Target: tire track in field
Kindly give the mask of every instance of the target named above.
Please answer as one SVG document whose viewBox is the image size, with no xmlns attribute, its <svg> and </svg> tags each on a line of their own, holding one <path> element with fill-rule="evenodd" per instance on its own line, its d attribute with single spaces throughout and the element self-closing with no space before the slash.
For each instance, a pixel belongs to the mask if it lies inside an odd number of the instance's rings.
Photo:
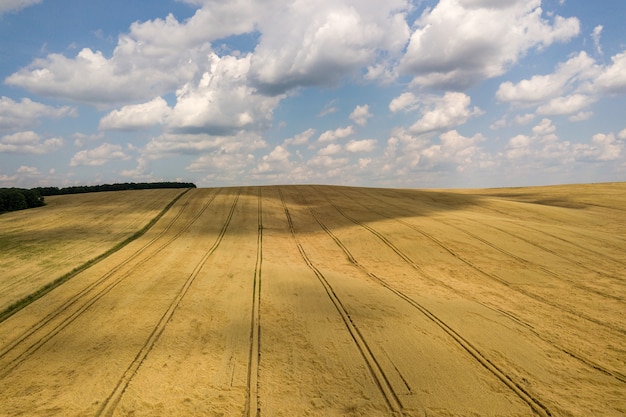
<svg viewBox="0 0 626 417">
<path fill-rule="evenodd" d="M 17 338 L 8 344 L 0 353 L 0 359 L 5 357 L 37 332 L 41 330 L 45 331 L 46 326 L 65 313 L 74 305 L 78 305 L 78 307 L 50 329 L 5 365 L 0 367 L 0 378 L 4 377 L 23 362 L 52 338 L 75 320 L 85 311 L 124 280 L 132 274 L 132 269 L 116 278 L 109 279 L 158 241 L 167 235 L 172 226 L 178 221 L 189 205 L 187 200 L 181 207 L 173 218 L 161 232 L 139 249 L 91 284 L 73 296 L 64 303 L 41 320 L 29 328 Z M 131 268 L 136 268 L 148 262 L 175 240 L 193 224 L 211 204 L 222 189 L 218 189 L 192 219 L 145 258 Z M 77 304 L 84 299 L 83 304 Z M 103 284 L 104 288 L 98 288 Z"/>
<path fill-rule="evenodd" d="M 583 246 L 554 234 L 548 232 L 544 230 L 538 229 L 528 225 L 526 222 L 522 223 L 515 223 L 516 225 L 553 238 L 567 243 L 573 246 L 593 254 L 602 258 L 608 259 L 620 265 L 623 265 L 623 259 L 619 259 L 605 253 L 597 251 L 585 246 Z M 503 215 L 510 218 L 510 214 L 489 206 L 482 206 L 487 210 Z M 603 244 L 606 244 L 613 249 L 623 251 L 623 247 L 619 247 L 607 242 L 602 241 Z M 589 236 L 572 231 L 569 232 L 579 236 L 581 236 L 586 239 L 589 239 Z M 506 201 L 511 202 L 511 200 L 503 199 Z M 512 200 L 514 202 L 518 202 L 520 201 Z M 598 240 L 592 237 L 596 242 Z M 504 219 L 509 222 L 512 221 Z"/>
<path fill-rule="evenodd" d="M 250 345 L 247 378 L 247 398 L 245 406 L 244 416 L 252 417 L 256 417 L 260 416 L 258 379 L 259 379 L 260 345 L 260 335 L 261 331 L 260 318 L 261 289 L 262 267 L 262 246 L 263 234 L 262 211 L 262 190 L 260 186 L 258 189 L 258 208 L 257 212 L 258 224 L 256 261 L 253 284 L 252 305 L 252 309 L 250 327 Z"/>
<path fill-rule="evenodd" d="M 38 330 L 43 327 L 66 310 L 73 305 L 85 295 L 102 283 L 142 253 L 155 242 L 167 233 L 171 227 L 179 218 L 185 210 L 189 203 L 185 202 L 173 218 L 161 232 L 142 247 L 121 262 L 100 278 L 70 298 L 61 306 L 49 314 L 27 330 L 19 337 L 9 344 L 5 349 L 0 352 L 0 358 L 3 357 L 18 344 Z M 160 249 L 167 245 L 163 245 L 157 249 L 157 254 Z"/>
<path fill-rule="evenodd" d="M 576 311 L 568 307 L 555 303 L 544 297 L 519 287 L 492 273 L 485 271 L 458 253 L 430 234 L 400 219 L 392 219 L 416 231 L 446 251 L 460 261 L 484 276 L 505 286 L 510 289 L 535 300 L 582 319 L 593 323 L 624 335 L 626 335 L 626 330 L 582 313 Z M 336 209 L 342 216 L 354 223 L 368 230 L 382 241 L 400 256 L 404 259 L 410 259 L 404 254 L 383 235 L 371 227 L 346 214 L 332 202 L 326 194 L 319 192 L 326 198 L 330 205 Z M 389 217 L 377 212 L 378 215 L 388 218 Z M 415 265 L 411 260 L 411 265 Z"/>
<path fill-rule="evenodd" d="M 58 268 L 54 265 L 49 267 L 48 267 L 30 274 L 26 275 L 11 282 L 1 289 L 3 291 L 9 290 L 35 277 L 44 275 Z M 170 205 L 181 197 L 191 189 L 188 189 L 175 196 Z M 81 249 L 83 252 L 88 251 L 92 248 L 97 247 L 99 243 L 95 243 Z M 138 230 L 129 224 L 124 230 L 129 229 L 130 236 L 132 236 L 132 232 Z M 65 257 L 61 258 L 59 262 L 64 262 L 73 258 L 74 258 L 73 254 Z M 60 223 L 61 226 L 73 223 L 69 220 Z M 154 217 L 161 217 L 164 213 L 163 211 Z M 154 219 L 150 219 L 146 224 L 148 224 Z M 60 226 L 55 222 L 55 228 Z M 125 241 L 123 237 L 121 241 Z M 110 243 L 114 244 L 117 242 L 112 242 Z M 139 228 L 141 231 L 141 224 Z M 138 220 L 134 222 L 140 222 Z M 76 266 L 80 268 L 80 265 Z"/>
<path fill-rule="evenodd" d="M 41 289 L 30 295 L 24 300 L 28 300 L 24 305 L 12 310 L 7 313 L 8 309 L 0 312 L 0 323 L 4 321 L 17 312 L 28 305 L 36 301 L 66 282 L 70 279 L 91 267 L 99 263 L 135 240 L 142 236 L 156 224 L 171 208 L 179 200 L 191 190 L 187 189 L 179 194 L 155 217 L 146 224 L 143 228 L 105 252 L 73 269 L 73 270 L 48 284 Z M 3 357 L 0 350 L 0 358 Z"/>
<path fill-rule="evenodd" d="M 123 396 L 129 384 L 145 360 L 163 332 L 192 284 L 210 258 L 219 246 L 230 224 L 238 201 L 241 193 L 241 188 L 234 199 L 225 222 L 216 239 L 213 244 L 198 263 L 155 326 L 147 339 L 135 357 L 119 380 L 111 393 L 104 401 L 102 405 L 96 414 L 96 417 L 103 416 L 107 417 L 112 416 L 116 408 Z"/>
<path fill-rule="evenodd" d="M 599 251 L 594 250 L 589 247 L 584 246 L 563 238 L 557 235 L 538 229 L 532 227 L 525 224 L 522 226 L 537 233 L 545 235 L 566 243 L 570 245 L 599 257 L 607 259 L 619 265 L 623 265 L 623 260 L 618 259 Z M 608 245 L 612 247 L 623 251 L 623 248 L 618 248 L 610 244 Z M 578 233 L 572 232 L 585 238 L 589 238 L 586 236 Z"/>
<path fill-rule="evenodd" d="M 549 339 L 538 332 L 531 326 L 515 317 L 511 317 L 516 321 L 521 323 L 540 339 L 582 363 L 608 376 L 615 378 L 621 382 L 626 383 L 626 375 L 614 370 L 610 370 L 595 362 L 573 352 L 569 349 Z M 323 194 L 327 200 L 342 216 L 356 224 L 363 227 L 371 232 L 385 243 L 389 242 L 389 248 L 398 254 L 399 256 L 431 282 L 436 282 L 442 286 L 449 289 L 463 297 L 468 297 L 467 295 L 448 285 L 443 282 L 429 276 L 407 256 L 384 237 L 370 227 L 346 215 L 335 205 L 331 202 L 327 195 Z M 489 277 L 490 274 L 482 270 L 471 263 L 466 262 L 454 252 L 433 236 L 427 233 L 413 225 L 400 219 L 391 218 L 381 213 L 366 207 L 359 202 L 358 204 L 370 211 L 374 212 L 382 217 L 394 220 L 404 225 L 421 234 L 478 272 Z M 488 308 L 493 309 L 478 300 L 471 298 L 474 301 Z M 496 310 L 509 316 L 509 313 L 498 310 Z M 581 318 L 579 314 L 571 313 L 575 316 Z M 515 289 L 515 288 L 505 284 L 508 288 Z M 552 307 L 559 308 L 549 302 Z M 524 291 L 519 291 L 521 292 L 526 295 Z M 499 281 L 499 278 L 493 278 Z"/>
<path fill-rule="evenodd" d="M 475 360 L 509 388 L 515 394 L 529 406 L 533 411 L 541 416 L 550 416 L 552 415 L 548 408 L 538 399 L 513 380 L 506 372 L 496 365 L 466 339 L 437 316 L 424 306 L 403 292 L 390 285 L 387 281 L 370 271 L 357 261 L 350 251 L 343 243 L 317 216 L 309 204 L 308 206 L 310 213 L 319 225 L 343 252 L 347 258 L 356 268 L 376 282 L 418 310 L 427 318 L 435 324 L 449 336 L 464 350 Z"/>
<path fill-rule="evenodd" d="M 404 416 L 403 407 L 398 396 L 391 385 L 384 371 L 372 352 L 364 338 L 345 307 L 325 277 L 317 267 L 311 261 L 299 240 L 296 234 L 292 219 L 284 198 L 281 188 L 277 187 L 280 198 L 287 220 L 291 234 L 297 246 L 299 252 L 308 267 L 315 275 L 319 280 L 331 301 L 337 310 L 361 355 L 372 377 L 383 397 L 389 409 L 396 415 Z"/>
<path fill-rule="evenodd" d="M 591 292 L 597 295 L 615 300 L 624 303 L 625 301 L 623 297 L 612 295 L 588 286 L 567 279 L 543 266 L 516 255 L 480 237 L 473 233 L 452 224 L 441 222 L 441 223 L 454 228 L 469 236 L 506 255 L 515 259 L 524 265 L 533 266 L 554 277 L 574 287 L 582 290 Z M 609 278 L 615 279 L 615 276 L 593 269 L 582 263 L 568 258 L 557 252 L 542 246 L 522 237 L 518 236 L 503 229 L 490 225 L 481 223 L 471 219 L 465 219 L 484 227 L 488 227 L 499 231 L 510 236 L 523 241 L 530 245 L 535 247 L 587 270 Z"/>
<path fill-rule="evenodd" d="M 548 248 L 505 230 L 490 224 L 478 222 L 477 220 L 464 218 L 463 222 L 468 220 L 474 223 L 496 230 L 523 241 L 535 247 L 545 251 L 555 256 L 575 264 L 580 267 L 608 278 L 615 279 L 615 276 L 599 270 L 590 267 L 590 266 Z M 533 264 L 548 274 L 560 279 L 564 279 L 556 273 L 542 266 L 515 255 L 455 225 L 439 220 L 436 221 L 454 228 L 466 234 L 519 261 L 525 264 Z M 518 227 L 525 228 L 541 234 L 552 237 L 600 257 L 616 262 L 621 266 L 624 261 L 617 260 L 605 254 L 567 240 L 555 235 L 548 233 L 543 230 L 539 230 L 526 225 L 515 223 Z M 623 297 L 617 297 L 583 285 L 573 283 L 574 286 L 580 285 L 579 288 L 593 292 L 599 295 L 614 299 L 618 301 L 624 301 Z M 502 214 L 507 214 L 490 207 L 484 207 L 490 210 Z M 372 198 L 387 204 L 378 198 L 372 196 Z M 388 218 L 387 216 L 377 213 L 382 216 Z M 393 199 L 393 196 L 387 196 Z M 565 280 L 569 283 L 572 282 Z"/>
</svg>

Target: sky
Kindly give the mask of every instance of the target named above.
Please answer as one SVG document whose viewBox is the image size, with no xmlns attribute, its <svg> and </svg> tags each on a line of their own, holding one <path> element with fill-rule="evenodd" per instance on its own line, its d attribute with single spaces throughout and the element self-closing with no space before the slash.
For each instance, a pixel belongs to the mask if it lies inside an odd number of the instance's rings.
<svg viewBox="0 0 626 417">
<path fill-rule="evenodd" d="M 626 4 L 621 0 L 254 0 L 0 0 L 0 187 L 74 186 L 121 182 L 190 181 L 200 187 L 314 183 L 380 187 L 436 188 L 496 187 L 626 181 Z"/>
</svg>

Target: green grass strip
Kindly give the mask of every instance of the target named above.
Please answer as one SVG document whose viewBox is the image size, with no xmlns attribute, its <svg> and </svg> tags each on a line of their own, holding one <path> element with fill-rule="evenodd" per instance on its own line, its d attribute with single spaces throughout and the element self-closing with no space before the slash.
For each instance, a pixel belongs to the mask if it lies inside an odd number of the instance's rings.
<svg viewBox="0 0 626 417">
<path fill-rule="evenodd" d="M 0 323 L 12 316 L 14 314 L 61 285 L 80 273 L 118 251 L 130 243 L 143 235 L 186 193 L 192 189 L 190 188 L 177 195 L 163 210 L 141 229 L 98 256 L 73 269 L 66 274 L 45 285 L 34 292 L 10 305 L 0 313 Z"/>
</svg>

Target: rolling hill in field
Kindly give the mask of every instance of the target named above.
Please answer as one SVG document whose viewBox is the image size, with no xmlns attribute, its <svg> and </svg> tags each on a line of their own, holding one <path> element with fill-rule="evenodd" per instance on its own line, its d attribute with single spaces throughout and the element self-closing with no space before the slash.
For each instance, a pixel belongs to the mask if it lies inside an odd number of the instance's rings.
<svg viewBox="0 0 626 417">
<path fill-rule="evenodd" d="M 45 207 L 0 215 L 0 337 L 0 416 L 193 416 L 617 416 L 626 414 L 626 183 L 498 189 L 446 190 L 381 189 L 309 185 L 130 191 L 49 197 Z"/>
</svg>

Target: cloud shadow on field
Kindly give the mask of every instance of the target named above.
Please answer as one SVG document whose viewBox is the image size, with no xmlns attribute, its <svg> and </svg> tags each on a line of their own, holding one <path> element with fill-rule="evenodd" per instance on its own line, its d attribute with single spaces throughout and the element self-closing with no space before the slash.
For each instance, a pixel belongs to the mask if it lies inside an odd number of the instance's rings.
<svg viewBox="0 0 626 417">
<path fill-rule="evenodd" d="M 286 185 L 282 186 L 260 186 L 263 199 L 263 228 L 279 229 L 284 232 L 289 233 L 287 220 L 280 193 L 282 193 L 295 229 L 297 233 L 307 233 L 318 232 L 322 230 L 313 217 L 311 211 L 323 222 L 333 229 L 355 226 L 354 222 L 350 221 L 340 214 L 339 210 L 348 216 L 362 223 L 370 223 L 388 219 L 398 219 L 429 216 L 439 212 L 460 210 L 482 204 L 482 197 L 460 193 L 428 190 L 368 188 L 358 187 L 317 185 Z M 221 190 L 220 195 L 235 195 L 241 190 L 241 196 L 258 198 L 259 187 L 234 187 Z M 229 233 L 239 233 L 234 229 L 229 229 Z"/>
</svg>

